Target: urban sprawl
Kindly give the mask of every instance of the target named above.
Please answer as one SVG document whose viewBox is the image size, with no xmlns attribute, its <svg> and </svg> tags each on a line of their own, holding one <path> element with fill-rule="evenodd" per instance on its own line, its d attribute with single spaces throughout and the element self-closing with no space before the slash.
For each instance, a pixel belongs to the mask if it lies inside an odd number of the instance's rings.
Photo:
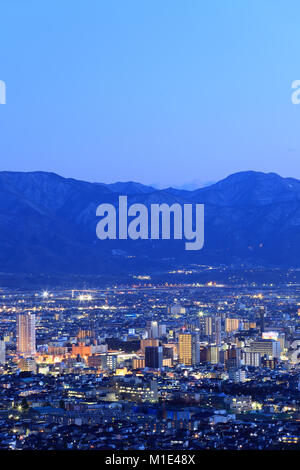
<svg viewBox="0 0 300 470">
<path fill-rule="evenodd" d="M 0 449 L 110 449 L 116 450 L 147 449 L 293 449 L 299 446 L 300 434 L 300 285 L 287 281 L 280 284 L 247 282 L 222 284 L 213 280 L 202 284 L 193 282 L 154 283 L 150 276 L 136 274 L 131 283 L 91 289 L 56 289 L 28 291 L 3 287 L 0 291 Z"/>
</svg>

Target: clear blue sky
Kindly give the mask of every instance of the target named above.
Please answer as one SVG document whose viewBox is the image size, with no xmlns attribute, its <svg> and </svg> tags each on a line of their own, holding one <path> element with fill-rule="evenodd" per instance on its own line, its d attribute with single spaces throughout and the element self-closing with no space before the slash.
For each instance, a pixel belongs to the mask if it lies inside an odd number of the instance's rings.
<svg viewBox="0 0 300 470">
<path fill-rule="evenodd" d="M 7 83 L 7 105 L 0 105 L 0 169 L 25 171 L 40 170 L 57 172 L 61 175 L 94 181 L 110 182 L 131 180 L 162 185 L 180 185 L 196 179 L 200 181 L 215 181 L 237 171 L 248 170 L 274 171 L 284 176 L 300 177 L 300 106 L 291 104 L 291 82 L 300 78 L 299 46 L 300 42 L 300 2 L 291 0 L 141 0 L 2 0 L 0 7 L 0 79 Z"/>
</svg>

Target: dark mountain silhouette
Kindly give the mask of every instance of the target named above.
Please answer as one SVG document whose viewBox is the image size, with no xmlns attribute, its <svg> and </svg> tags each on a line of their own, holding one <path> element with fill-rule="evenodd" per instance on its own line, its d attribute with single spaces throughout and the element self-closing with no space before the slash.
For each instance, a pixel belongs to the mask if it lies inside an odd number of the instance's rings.
<svg viewBox="0 0 300 470">
<path fill-rule="evenodd" d="M 210 186 L 191 191 L 170 188 L 161 190 L 133 182 L 107 184 L 86 182 L 62 177 L 53 173 L 37 172 L 0 172 L 0 272 L 51 273 L 80 273 L 84 274 L 107 273 L 117 274 L 150 269 L 157 270 L 186 263 L 205 264 L 248 264 L 253 265 L 300 266 L 300 181 L 293 178 L 283 178 L 276 174 L 249 171 L 234 174 Z M 100 241 L 96 237 L 96 207 L 103 202 L 118 204 L 118 195 L 128 195 L 128 203 L 140 202 L 149 205 L 153 203 L 205 203 L 205 246 L 201 251 L 184 251 L 184 241 L 151 240 L 147 241 L 117 240 Z"/>
</svg>

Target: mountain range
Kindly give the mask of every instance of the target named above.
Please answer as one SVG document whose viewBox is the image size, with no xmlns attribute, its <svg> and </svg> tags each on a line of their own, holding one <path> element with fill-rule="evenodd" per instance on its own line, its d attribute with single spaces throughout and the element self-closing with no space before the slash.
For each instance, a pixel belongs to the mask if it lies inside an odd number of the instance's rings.
<svg viewBox="0 0 300 470">
<path fill-rule="evenodd" d="M 0 273 L 69 273 L 92 274 L 110 273 L 114 274 L 163 269 L 191 264 L 259 265 L 285 267 L 300 267 L 300 181 L 293 178 L 284 178 L 274 173 L 265 173 L 250 171 L 236 173 L 214 184 L 191 191 L 171 188 L 160 190 L 134 182 L 118 182 L 111 184 L 93 183 L 62 177 L 55 173 L 38 172 L 0 172 Z M 96 208 L 99 204 L 107 202 L 117 205 L 119 195 L 128 195 L 128 204 L 139 202 L 148 206 L 152 203 L 182 204 L 189 203 L 203 203 L 205 207 L 205 243 L 202 251 L 184 251 L 184 240 L 169 241 L 163 240 L 111 240 L 101 241 L 96 238 Z"/>
</svg>

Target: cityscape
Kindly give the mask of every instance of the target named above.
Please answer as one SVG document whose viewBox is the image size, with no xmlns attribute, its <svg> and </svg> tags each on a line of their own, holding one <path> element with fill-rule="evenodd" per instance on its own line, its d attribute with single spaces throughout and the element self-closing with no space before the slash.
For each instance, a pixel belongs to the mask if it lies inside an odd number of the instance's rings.
<svg viewBox="0 0 300 470">
<path fill-rule="evenodd" d="M 142 0 L 0 1 L 0 454 L 23 468 L 27 457 L 31 466 L 36 460 L 57 466 L 67 455 L 67 465 L 89 464 L 143 468 L 147 465 L 203 465 L 203 455 L 213 467 L 216 459 L 243 468 L 252 459 L 255 467 L 263 455 L 282 455 L 286 466 L 288 457 L 300 451 L 300 137 L 299 0 L 203 0 Z"/>
<path fill-rule="evenodd" d="M 296 270 L 291 269 L 281 274 L 281 282 L 252 281 L 255 269 L 249 270 L 249 276 L 225 267 L 217 269 L 210 266 L 198 266 L 191 269 L 166 274 L 171 281 L 162 282 L 147 275 L 135 274 L 127 284 L 117 283 L 100 288 L 32 290 L 2 288 L 0 294 L 0 448 L 21 450 L 149 450 L 209 450 L 298 449 L 300 436 L 300 358 L 300 287 Z M 195 282 L 195 276 L 204 272 L 212 280 Z M 215 281 L 223 275 L 226 282 Z"/>
</svg>

